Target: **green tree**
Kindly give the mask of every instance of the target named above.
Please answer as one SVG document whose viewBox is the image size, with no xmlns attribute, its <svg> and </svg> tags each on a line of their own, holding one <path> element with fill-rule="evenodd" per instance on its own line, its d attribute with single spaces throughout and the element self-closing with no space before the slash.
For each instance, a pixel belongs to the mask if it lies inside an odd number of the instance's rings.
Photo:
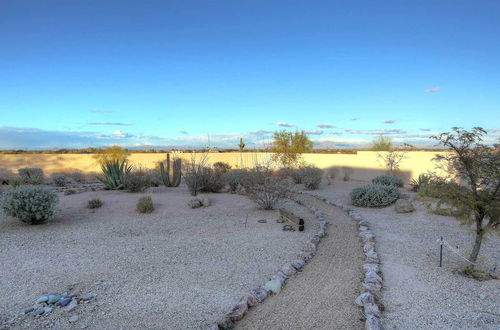
<svg viewBox="0 0 500 330">
<path fill-rule="evenodd" d="M 491 232 L 500 233 L 500 152 L 481 143 L 486 131 L 478 126 L 469 131 L 454 126 L 451 132 L 446 132 L 430 138 L 436 140 L 451 152 L 443 155 L 436 155 L 435 160 L 439 162 L 439 167 L 446 170 L 451 168 L 451 174 L 455 180 L 461 183 L 460 185 L 454 184 L 443 185 L 443 191 L 439 193 L 441 202 L 451 206 L 455 210 L 454 214 L 465 223 L 473 225 L 475 229 L 475 240 L 469 260 L 475 264 L 485 235 Z M 495 145 L 496 150 L 500 145 Z"/>
<path fill-rule="evenodd" d="M 285 167 L 294 167 L 298 165 L 301 159 L 301 154 L 311 151 L 313 146 L 312 142 L 304 131 L 297 131 L 293 133 L 286 130 L 282 130 L 274 133 L 271 151 L 273 152 L 272 160 L 277 162 Z"/>
<path fill-rule="evenodd" d="M 392 145 L 392 139 L 389 137 L 385 136 L 381 133 L 379 136 L 373 139 L 371 143 L 370 150 L 375 151 L 391 151 L 393 146 Z"/>
</svg>

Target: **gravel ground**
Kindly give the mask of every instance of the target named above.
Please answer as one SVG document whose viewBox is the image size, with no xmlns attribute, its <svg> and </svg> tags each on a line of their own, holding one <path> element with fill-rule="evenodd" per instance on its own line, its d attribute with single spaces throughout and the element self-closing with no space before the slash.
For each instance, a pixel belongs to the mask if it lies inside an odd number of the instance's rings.
<svg viewBox="0 0 500 330">
<path fill-rule="evenodd" d="M 258 210 L 253 202 L 243 196 L 227 194 L 207 194 L 213 203 L 209 208 L 189 209 L 186 205 L 191 198 L 185 188 L 158 188 L 152 195 L 156 210 L 150 215 L 138 214 L 134 209 L 140 194 L 104 191 L 61 196 L 57 217 L 47 225 L 31 226 L 0 214 L 0 321 L 15 320 L 13 328 L 46 328 L 65 329 L 69 328 L 134 329 L 204 329 L 225 314 L 241 295 L 260 285 L 284 263 L 293 259 L 317 230 L 318 226 L 306 209 L 290 201 L 285 206 L 306 219 L 306 233 L 284 232 L 276 221 L 278 212 Z M 59 308 L 48 315 L 36 318 L 30 315 L 20 316 L 21 311 L 33 304 L 40 295 L 50 292 L 63 292 L 68 290 L 85 293 L 93 292 L 98 294 L 97 298 L 75 309 L 80 319 L 72 325 L 68 322 L 71 315 Z M 94 211 L 87 209 L 85 205 L 90 198 L 102 198 L 104 206 Z M 261 219 L 266 219 L 268 223 L 257 223 Z"/>
<path fill-rule="evenodd" d="M 385 306 L 383 322 L 388 329 L 500 329 L 500 286 L 498 280 L 478 281 L 458 275 L 456 270 L 465 265 L 464 261 L 445 248 L 443 268 L 439 268 L 439 247 L 436 241 L 441 236 L 465 256 L 469 255 L 464 251 L 472 249 L 473 236 L 469 228 L 460 224 L 457 220 L 451 217 L 428 214 L 426 206 L 417 200 L 414 193 L 406 192 L 417 209 L 414 213 L 397 214 L 392 206 L 380 209 L 372 209 L 352 207 L 361 213 L 364 218 L 369 221 L 376 236 L 377 251 L 381 259 L 384 278 L 384 289 L 381 300 Z M 500 257 L 500 238 L 491 236 L 483 245 L 480 253 L 482 267 L 489 269 L 499 275 Z M 363 184 L 350 182 L 336 182 L 331 185 L 323 185 L 315 194 L 331 199 L 338 199 L 350 205 L 349 193 L 353 188 Z"/>
<path fill-rule="evenodd" d="M 330 223 L 328 230 L 328 235 L 321 240 L 316 256 L 309 262 L 305 266 L 301 272 L 291 277 L 282 291 L 277 296 L 269 298 L 262 303 L 251 309 L 249 313 L 241 322 L 237 323 L 237 329 L 364 329 L 364 321 L 362 323 L 360 309 L 353 303 L 360 291 L 362 274 L 361 267 L 364 260 L 355 222 L 341 210 L 312 197 L 302 196 L 322 212 Z"/>
</svg>

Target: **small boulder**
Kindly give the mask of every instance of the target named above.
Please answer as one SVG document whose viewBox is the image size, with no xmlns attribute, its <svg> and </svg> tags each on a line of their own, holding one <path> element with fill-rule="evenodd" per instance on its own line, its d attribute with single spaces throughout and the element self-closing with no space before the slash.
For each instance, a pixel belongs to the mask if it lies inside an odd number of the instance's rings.
<svg viewBox="0 0 500 330">
<path fill-rule="evenodd" d="M 398 199 L 395 204 L 395 211 L 398 213 L 409 213 L 415 211 L 415 207 L 413 205 L 409 200 L 405 199 Z"/>
<path fill-rule="evenodd" d="M 73 298 L 69 304 L 65 307 L 65 311 L 67 312 L 71 312 L 73 310 L 78 306 L 78 302 L 77 299 Z"/>
<path fill-rule="evenodd" d="M 38 303 L 43 303 L 48 301 L 49 299 L 50 298 L 46 295 L 40 297 L 35 301 Z"/>
<path fill-rule="evenodd" d="M 210 199 L 209 201 L 208 197 L 200 196 L 196 199 L 198 199 L 203 207 L 207 207 L 210 206 Z"/>
<path fill-rule="evenodd" d="M 281 290 L 282 284 L 279 280 L 275 279 L 269 281 L 264 284 L 264 289 L 275 294 L 278 294 Z"/>
<path fill-rule="evenodd" d="M 269 294 L 268 290 L 265 289 L 261 287 L 260 287 L 251 291 L 250 293 L 259 303 L 263 301 L 267 298 Z"/>
<path fill-rule="evenodd" d="M 231 308 L 230 312 L 226 316 L 233 321 L 238 321 L 242 319 L 248 310 L 248 306 L 246 302 L 239 302 Z"/>
<path fill-rule="evenodd" d="M 291 263 L 288 263 L 282 266 L 281 271 L 284 275 L 289 276 L 290 276 L 296 273 L 296 270 Z"/>
<path fill-rule="evenodd" d="M 297 270 L 301 269 L 305 264 L 305 261 L 301 259 L 296 259 L 291 262 L 291 265 Z"/>
<path fill-rule="evenodd" d="M 78 315 L 74 315 L 70 317 L 69 320 L 70 323 L 73 323 L 78 321 L 79 317 Z"/>
<path fill-rule="evenodd" d="M 189 207 L 195 209 L 193 208 L 198 208 L 203 206 L 203 205 L 199 199 L 193 199 L 189 201 L 188 204 Z"/>
</svg>

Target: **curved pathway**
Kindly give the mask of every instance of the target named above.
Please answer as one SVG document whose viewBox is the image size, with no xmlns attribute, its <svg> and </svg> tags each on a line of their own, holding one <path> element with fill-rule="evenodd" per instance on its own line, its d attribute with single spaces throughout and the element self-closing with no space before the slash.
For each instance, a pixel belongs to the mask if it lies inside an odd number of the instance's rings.
<svg viewBox="0 0 500 330">
<path fill-rule="evenodd" d="M 328 235 L 322 239 L 315 257 L 307 263 L 302 272 L 291 277 L 281 293 L 266 300 L 261 304 L 251 309 L 245 318 L 237 324 L 237 329 L 361 329 L 365 326 L 359 309 L 353 302 L 360 292 L 361 274 L 361 268 L 364 258 L 355 222 L 342 210 L 327 204 L 320 200 L 311 196 L 297 195 L 296 197 L 309 203 L 322 212 L 329 223 Z"/>
</svg>

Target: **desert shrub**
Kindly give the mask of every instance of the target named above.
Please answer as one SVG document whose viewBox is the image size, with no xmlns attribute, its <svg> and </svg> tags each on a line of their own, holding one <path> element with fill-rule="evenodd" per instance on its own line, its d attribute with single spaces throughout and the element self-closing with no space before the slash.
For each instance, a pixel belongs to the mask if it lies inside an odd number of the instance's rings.
<svg viewBox="0 0 500 330">
<path fill-rule="evenodd" d="M 313 142 L 309 138 L 304 130 L 293 133 L 286 130 L 282 130 L 274 133 L 271 151 L 273 151 L 272 160 L 284 167 L 293 167 L 298 165 L 301 161 L 302 153 L 310 152 L 313 146 Z"/>
<path fill-rule="evenodd" d="M 445 178 L 436 176 L 429 176 L 426 184 L 422 185 L 419 189 L 417 193 L 419 197 L 437 198 L 441 198 L 444 194 L 448 194 L 449 190 L 455 190 L 460 191 L 459 185 L 455 182 L 449 180 Z"/>
<path fill-rule="evenodd" d="M 9 170 L 2 168 L 0 168 L 0 184 L 8 184 L 9 179 L 12 177 L 13 177 L 13 173 Z"/>
<path fill-rule="evenodd" d="M 123 178 L 123 188 L 128 191 L 135 193 L 141 192 L 150 187 L 154 185 L 151 179 L 151 175 L 145 170 L 141 169 L 136 169 L 125 174 Z"/>
<path fill-rule="evenodd" d="M 403 186 L 403 182 L 401 179 L 394 176 L 388 175 L 380 175 L 373 179 L 371 183 L 376 184 L 388 186 L 402 187 Z"/>
<path fill-rule="evenodd" d="M 62 173 L 52 174 L 52 180 L 55 185 L 60 187 L 64 187 L 66 185 L 67 177 L 65 174 Z"/>
<path fill-rule="evenodd" d="M 200 182 L 200 191 L 205 192 L 214 192 L 214 193 L 218 192 L 225 187 L 226 183 L 224 173 L 217 169 L 208 167 L 204 167 L 201 171 Z"/>
<path fill-rule="evenodd" d="M 17 218 L 24 222 L 31 224 L 38 224 L 43 223 L 52 217 L 54 214 L 58 198 L 56 193 L 52 191 L 46 190 L 41 187 L 31 186 L 20 186 L 7 191 L 2 194 L 0 198 L 0 206 L 6 214 Z"/>
<path fill-rule="evenodd" d="M 102 200 L 98 198 L 96 198 L 88 201 L 87 206 L 90 209 L 100 208 L 103 204 Z"/>
<path fill-rule="evenodd" d="M 145 171 L 149 177 L 149 180 L 152 187 L 158 187 L 163 184 L 162 179 L 160 173 L 157 169 L 146 169 Z"/>
<path fill-rule="evenodd" d="M 432 177 L 428 174 L 420 174 L 417 179 L 412 179 L 411 183 L 410 183 L 412 191 L 417 192 L 424 186 L 428 184 L 431 178 Z"/>
<path fill-rule="evenodd" d="M 321 182 L 323 171 L 320 169 L 316 167 L 312 166 L 308 166 L 301 169 L 300 172 L 301 180 L 304 185 L 305 188 L 311 190 L 318 189 Z"/>
<path fill-rule="evenodd" d="M 396 200 L 400 198 L 400 193 L 398 188 L 394 186 L 387 185 L 373 184 L 369 184 L 364 186 L 356 188 L 351 191 L 350 195 L 353 205 L 363 207 L 382 207 L 387 206 L 393 204 Z"/>
<path fill-rule="evenodd" d="M 123 188 L 124 178 L 132 169 L 132 165 L 129 165 L 126 160 L 108 160 L 101 166 L 103 177 L 97 177 L 97 179 L 103 183 L 106 187 L 108 189 L 114 190 Z"/>
<path fill-rule="evenodd" d="M 326 174 L 325 176 L 327 180 L 329 186 L 330 185 L 331 185 L 333 181 L 334 181 L 337 176 L 339 171 L 338 168 L 333 167 L 326 169 Z"/>
<path fill-rule="evenodd" d="M 22 186 L 20 185 L 25 185 L 27 180 L 24 178 L 20 176 L 11 176 L 7 181 L 10 186 L 15 187 Z"/>
<path fill-rule="evenodd" d="M 242 169 L 234 169 L 236 170 L 231 170 L 226 173 L 225 174 L 226 180 L 229 186 L 231 192 L 237 192 L 239 188 L 244 187 L 246 182 L 249 175 L 249 171 Z"/>
<path fill-rule="evenodd" d="M 153 202 L 151 196 L 144 196 L 140 198 L 137 203 L 137 211 L 141 213 L 152 213 L 154 210 Z"/>
<path fill-rule="evenodd" d="M 75 169 L 73 170 L 71 170 L 64 173 L 67 177 L 78 183 L 85 183 L 87 180 L 86 176 L 82 171 Z"/>
<path fill-rule="evenodd" d="M 224 162 L 215 162 L 212 167 L 213 167 L 213 169 L 222 173 L 226 173 L 227 172 L 231 169 L 231 167 L 228 163 Z"/>
<path fill-rule="evenodd" d="M 277 176 L 283 179 L 289 178 L 293 178 L 292 177 L 294 170 L 293 168 L 287 167 L 281 167 L 283 168 L 279 168 L 276 174 L 277 174 Z"/>
<path fill-rule="evenodd" d="M 274 209 L 279 201 L 287 196 L 288 191 L 290 187 L 287 181 L 279 178 L 280 177 L 268 177 L 264 179 L 263 183 L 257 184 L 247 187 L 247 193 L 249 197 L 253 200 L 263 209 Z"/>
<path fill-rule="evenodd" d="M 182 174 L 184 178 L 184 181 L 187 186 L 189 191 L 192 196 L 196 196 L 202 187 L 202 178 L 205 165 L 208 160 L 208 153 L 204 153 L 199 157 L 197 158 L 195 153 L 192 153 L 191 157 L 189 161 L 183 162 L 183 167 Z"/>
<path fill-rule="evenodd" d="M 346 182 L 351 180 L 351 177 L 354 171 L 351 167 L 345 166 L 343 168 L 344 175 L 343 177 L 343 181 L 347 181 Z"/>
<path fill-rule="evenodd" d="M 43 183 L 44 176 L 43 171 L 41 168 L 21 168 L 17 170 L 20 177 L 21 177 L 24 182 L 23 184 L 38 185 Z"/>
</svg>

